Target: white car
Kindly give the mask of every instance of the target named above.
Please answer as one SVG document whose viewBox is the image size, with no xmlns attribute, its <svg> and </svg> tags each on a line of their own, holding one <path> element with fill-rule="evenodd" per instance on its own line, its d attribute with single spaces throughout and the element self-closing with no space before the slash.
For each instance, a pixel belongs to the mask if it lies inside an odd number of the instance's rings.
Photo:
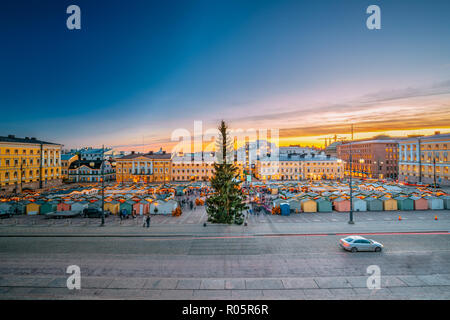
<svg viewBox="0 0 450 320">
<path fill-rule="evenodd" d="M 357 236 L 348 236 L 348 237 L 340 239 L 339 243 L 341 247 L 345 250 L 353 252 L 362 251 L 370 251 L 379 252 L 383 249 L 383 245 L 380 243 L 373 240 L 364 238 L 365 237 Z"/>
</svg>

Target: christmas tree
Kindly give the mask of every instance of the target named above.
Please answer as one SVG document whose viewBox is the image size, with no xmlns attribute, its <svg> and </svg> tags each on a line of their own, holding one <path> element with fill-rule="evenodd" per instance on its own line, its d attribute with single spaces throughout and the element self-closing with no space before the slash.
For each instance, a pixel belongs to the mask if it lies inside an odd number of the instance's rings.
<svg viewBox="0 0 450 320">
<path fill-rule="evenodd" d="M 237 167 L 233 165 L 234 156 L 233 152 L 234 148 L 233 142 L 227 133 L 228 127 L 222 119 L 220 126 L 218 127 L 219 135 L 216 141 L 216 157 L 217 161 L 214 165 L 214 175 L 211 180 L 211 185 L 214 190 L 214 194 L 209 197 L 206 201 L 206 210 L 208 214 L 208 221 L 213 223 L 242 224 L 244 219 L 242 211 L 248 208 L 244 202 L 245 196 L 239 186 L 239 182 L 237 178 L 239 175 Z"/>
</svg>

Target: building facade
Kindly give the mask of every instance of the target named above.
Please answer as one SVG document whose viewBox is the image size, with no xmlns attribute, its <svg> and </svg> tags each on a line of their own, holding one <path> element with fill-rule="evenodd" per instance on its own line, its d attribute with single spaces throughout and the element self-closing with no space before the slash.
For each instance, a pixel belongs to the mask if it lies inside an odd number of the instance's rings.
<svg viewBox="0 0 450 320">
<path fill-rule="evenodd" d="M 146 154 L 132 152 L 131 154 L 116 159 L 116 178 L 117 182 L 140 182 L 144 183 L 159 182 L 168 182 L 172 180 L 172 167 L 171 154 L 161 153 L 155 153 L 151 152 Z"/>
<path fill-rule="evenodd" d="M 337 146 L 337 156 L 344 161 L 345 167 L 345 175 L 349 176 L 352 170 L 352 177 L 361 178 L 388 179 L 398 179 L 398 144 L 400 140 L 395 139 L 382 139 L 378 140 L 367 140 L 344 143 Z M 352 156 L 352 163 L 350 163 L 350 152 Z"/>
<path fill-rule="evenodd" d="M 61 184 L 61 151 L 62 145 L 60 144 L 42 141 L 35 138 L 16 138 L 13 134 L 6 137 L 0 137 L 0 190 L 8 192 L 21 192 L 25 189 L 36 189 L 49 186 L 55 186 Z"/>
<path fill-rule="evenodd" d="M 199 162 L 191 161 L 177 161 L 177 159 L 173 159 L 171 164 L 172 168 L 172 180 L 176 182 L 179 181 L 208 181 L 213 177 L 214 167 L 214 161 L 203 161 Z"/>
<path fill-rule="evenodd" d="M 417 183 L 419 182 L 427 184 L 437 184 L 446 186 L 450 185 L 450 180 L 449 169 L 450 165 L 449 158 L 450 134 L 436 134 L 431 136 L 414 137 L 401 141 L 399 145 L 399 181 L 411 183 Z"/>
<path fill-rule="evenodd" d="M 343 178 L 344 170 L 343 162 L 339 159 L 321 154 L 312 156 L 307 156 L 295 154 L 281 154 L 278 161 L 258 161 L 255 175 L 257 179 L 265 181 L 270 180 L 320 180 L 325 179 L 334 180 Z"/>
<path fill-rule="evenodd" d="M 109 161 L 93 160 L 74 160 L 70 165 L 68 171 L 68 180 L 71 182 L 102 182 L 101 178 L 104 177 L 105 182 L 115 180 L 115 172 L 112 167 Z M 103 169 L 101 168 L 103 163 Z"/>
</svg>

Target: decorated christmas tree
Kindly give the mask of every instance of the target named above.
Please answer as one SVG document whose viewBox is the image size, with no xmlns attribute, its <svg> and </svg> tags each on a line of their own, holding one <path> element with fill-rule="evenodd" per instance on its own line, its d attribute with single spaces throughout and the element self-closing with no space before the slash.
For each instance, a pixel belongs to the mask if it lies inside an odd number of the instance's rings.
<svg viewBox="0 0 450 320">
<path fill-rule="evenodd" d="M 244 202 L 245 197 L 239 185 L 239 180 L 237 179 L 239 175 L 237 167 L 233 165 L 234 156 L 233 152 L 234 148 L 233 142 L 229 136 L 227 131 L 228 127 L 222 119 L 219 129 L 219 135 L 216 141 L 216 156 L 217 162 L 214 163 L 214 175 L 211 180 L 211 185 L 214 190 L 214 194 L 207 198 L 206 203 L 206 210 L 208 214 L 208 221 L 213 223 L 242 224 L 244 220 L 243 211 L 248 208 Z"/>
</svg>

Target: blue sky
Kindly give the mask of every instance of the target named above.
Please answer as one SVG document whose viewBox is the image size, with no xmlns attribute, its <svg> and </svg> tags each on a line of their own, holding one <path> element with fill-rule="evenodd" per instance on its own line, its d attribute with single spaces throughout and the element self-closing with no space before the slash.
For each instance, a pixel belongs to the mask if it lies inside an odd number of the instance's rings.
<svg viewBox="0 0 450 320">
<path fill-rule="evenodd" d="M 167 143 L 173 130 L 177 128 L 192 130 L 193 120 L 201 120 L 210 128 L 223 117 L 236 127 L 276 127 L 294 142 L 305 136 L 317 137 L 346 131 L 337 123 L 328 123 L 335 113 L 342 114 L 360 124 L 364 132 L 380 131 L 417 130 L 424 128 L 448 128 L 450 121 L 450 44 L 449 1 L 402 0 L 238 1 L 78 1 L 6 1 L 0 3 L 0 34 L 2 45 L 0 52 L 0 135 L 33 136 L 61 143 L 69 147 L 108 145 L 126 149 L 143 143 L 151 147 Z M 366 29 L 366 9 L 371 3 L 381 6 L 382 29 L 373 31 Z M 66 9 L 72 3 L 81 7 L 82 29 L 73 31 L 66 29 Z M 381 108 L 397 111 L 380 119 L 373 119 L 374 110 Z M 402 123 L 397 120 L 400 114 L 407 115 Z"/>
</svg>

